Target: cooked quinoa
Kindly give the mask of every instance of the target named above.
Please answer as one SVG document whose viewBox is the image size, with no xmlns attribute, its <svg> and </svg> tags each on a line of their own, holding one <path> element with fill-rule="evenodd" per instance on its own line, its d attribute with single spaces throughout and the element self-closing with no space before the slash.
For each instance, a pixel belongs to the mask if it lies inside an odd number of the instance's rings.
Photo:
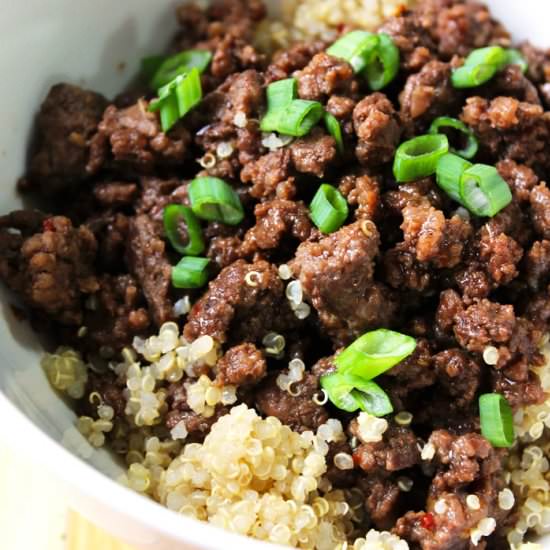
<svg viewBox="0 0 550 550">
<path fill-rule="evenodd" d="M 259 25 L 256 35 L 256 42 L 262 49 L 269 51 L 274 49 L 287 47 L 294 42 L 315 39 L 333 41 L 343 28 L 356 28 L 374 30 L 388 17 L 394 15 L 404 8 L 413 4 L 415 0 L 282 0 L 276 3 L 276 17 L 267 20 Z"/>
</svg>

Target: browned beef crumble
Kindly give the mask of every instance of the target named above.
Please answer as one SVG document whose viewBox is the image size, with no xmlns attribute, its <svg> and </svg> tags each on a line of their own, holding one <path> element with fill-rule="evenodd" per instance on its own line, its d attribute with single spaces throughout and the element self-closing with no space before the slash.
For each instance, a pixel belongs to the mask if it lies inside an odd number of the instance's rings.
<svg viewBox="0 0 550 550">
<path fill-rule="evenodd" d="M 113 357 L 136 336 L 151 336 L 166 321 L 177 321 L 188 341 L 209 334 L 221 348 L 218 364 L 165 386 L 167 414 L 163 430 L 184 422 L 191 441 L 201 442 L 228 407 L 218 405 L 210 418 L 190 410 L 185 385 L 206 373 L 220 385 L 237 385 L 239 400 L 301 432 L 315 429 L 332 417 L 343 421 L 346 439 L 330 442 L 326 476 L 335 488 L 353 488 L 360 496 L 366 516 L 358 528 L 388 529 L 407 540 L 412 550 L 471 550 L 470 531 L 484 517 L 495 517 L 498 531 L 475 548 L 499 549 L 504 529 L 515 515 L 499 509 L 497 495 L 504 485 L 501 463 L 504 454 L 480 435 L 478 395 L 493 391 L 505 395 L 514 410 L 546 399 L 533 366 L 543 363 L 538 344 L 550 327 L 550 114 L 550 53 L 526 43 L 519 46 L 529 65 L 525 76 L 517 66 L 508 66 L 482 87 L 459 91 L 452 86 L 451 73 L 474 48 L 495 44 L 510 47 L 510 35 L 479 1 L 420 0 L 414 10 L 403 10 L 380 26 L 400 50 L 400 71 L 394 83 L 375 93 L 347 62 L 327 54 L 325 41 L 297 43 L 268 57 L 253 47 L 255 29 L 266 13 L 261 0 L 215 0 L 205 9 L 189 5 L 176 10 L 180 29 L 168 53 L 194 48 L 210 50 L 214 59 L 202 76 L 203 100 L 167 133 L 162 132 L 159 117 L 147 109 L 155 93 L 143 81 L 109 101 L 100 95 L 66 83 L 53 86 L 39 110 L 28 166 L 19 187 L 42 202 L 42 210 L 22 210 L 0 217 L 0 278 L 19 298 L 33 319 L 50 326 L 61 344 L 71 344 L 90 359 Z M 476 218 L 452 201 L 437 185 L 434 176 L 398 185 L 390 173 L 396 149 L 404 139 L 424 133 L 436 116 L 460 117 L 473 131 L 481 146 L 475 161 L 494 164 L 511 189 L 513 201 L 493 218 Z M 335 371 L 334 355 L 365 331 L 387 327 L 416 337 L 416 351 L 377 379 L 397 411 L 413 413 L 412 424 L 402 427 L 388 415 L 389 427 L 380 442 L 361 441 L 356 417 L 322 401 L 320 377 Z M 202 223 L 211 280 L 203 290 L 181 291 L 171 287 L 171 269 L 180 257 L 165 238 L 162 213 L 168 204 L 189 205 L 188 184 L 197 175 L 222 177 L 237 191 L 246 215 L 237 227 L 217 222 Z M 260 129 L 269 83 L 295 76 L 299 98 L 318 101 L 342 124 L 343 153 L 322 123 L 306 135 L 269 150 Z M 349 204 L 349 215 L 343 226 L 329 235 L 319 232 L 311 220 L 309 205 L 320 182 L 336 185 Z M 126 404 L 124 381 L 110 372 L 91 372 L 87 385 L 122 417 Z M 300 320 L 286 295 L 285 268 L 301 286 L 310 314 Z M 303 378 L 286 391 L 276 381 L 295 357 L 307 365 Z M 287 345 L 277 358 L 263 348 L 267 332 L 281 333 Z M 187 294 L 193 305 L 186 318 L 177 319 L 174 304 Z M 334 462 L 339 453 L 353 454 L 354 468 L 341 471 Z M 427 441 L 436 448 L 433 461 L 422 460 L 420 450 Z M 499 355 L 493 366 L 483 358 L 488 346 L 495 347 Z M 479 511 L 466 506 L 468 494 L 479 496 Z M 402 490 L 403 478 L 414 482 L 410 493 Z M 445 513 L 434 513 L 439 499 L 446 503 Z M 89 403 L 81 402 L 78 408 L 94 416 Z"/>
</svg>

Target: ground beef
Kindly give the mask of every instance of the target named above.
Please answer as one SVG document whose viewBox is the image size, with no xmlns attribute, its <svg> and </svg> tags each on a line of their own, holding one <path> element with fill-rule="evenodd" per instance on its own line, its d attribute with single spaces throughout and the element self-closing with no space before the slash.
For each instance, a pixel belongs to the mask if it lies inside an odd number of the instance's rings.
<svg viewBox="0 0 550 550">
<path fill-rule="evenodd" d="M 262 415 L 277 417 L 281 422 L 296 431 L 316 430 L 319 426 L 327 421 L 329 417 L 328 413 L 324 408 L 313 401 L 313 397 L 320 391 L 318 377 L 307 372 L 302 380 L 293 384 L 294 388 L 298 395 L 294 396 L 278 387 L 276 380 L 276 375 L 271 375 L 257 389 L 254 396 L 256 406 Z"/>
<path fill-rule="evenodd" d="M 374 259 L 378 253 L 379 236 L 374 224 L 368 223 L 363 229 L 360 221 L 344 227 L 320 240 L 302 243 L 298 248 L 295 259 L 291 263 L 292 270 L 301 283 L 305 296 L 314 306 L 325 329 L 332 336 L 335 343 L 348 342 L 369 328 L 388 325 L 394 311 L 391 294 L 385 286 L 372 280 L 374 265 Z"/>
<path fill-rule="evenodd" d="M 491 98 L 501 96 L 512 97 L 520 101 L 540 105 L 541 103 L 537 89 L 529 79 L 525 77 L 520 67 L 516 65 L 508 65 L 484 86 L 479 89 L 479 95 L 484 97 Z"/>
<path fill-rule="evenodd" d="M 136 197 L 138 190 L 137 184 L 133 183 L 111 181 L 94 185 L 93 192 L 95 198 L 101 206 L 108 207 L 117 207 L 131 205 Z"/>
<path fill-rule="evenodd" d="M 209 242 L 206 255 L 215 265 L 220 270 L 230 265 L 242 256 L 242 239 L 237 235 L 224 237 L 218 236 L 212 238 Z"/>
<path fill-rule="evenodd" d="M 445 394 L 445 400 L 454 408 L 464 409 L 472 403 L 476 397 L 480 382 L 481 370 L 479 364 L 470 356 L 462 350 L 454 348 L 440 352 L 433 357 L 433 362 L 437 376 L 437 382 Z"/>
<path fill-rule="evenodd" d="M 509 97 L 497 97 L 491 101 L 478 97 L 469 97 L 463 109 L 461 118 L 474 132 L 480 144 L 480 154 L 494 160 L 498 160 L 507 158 L 535 168 L 548 165 L 547 154 L 545 150 L 548 142 L 548 118 L 539 105 L 519 101 Z"/>
<path fill-rule="evenodd" d="M 311 42 L 298 42 L 294 44 L 287 50 L 281 50 L 275 54 L 271 63 L 268 67 L 266 73 L 266 77 L 267 83 L 288 78 L 296 71 L 303 69 L 315 55 L 326 48 L 326 43 L 323 41 L 315 41 Z"/>
<path fill-rule="evenodd" d="M 142 99 L 130 107 L 119 109 L 112 104 L 107 108 L 99 125 L 98 131 L 91 140 L 90 158 L 87 167 L 88 172 L 94 174 L 103 166 L 110 161 L 127 165 L 138 171 L 150 172 L 156 164 L 181 164 L 185 159 L 190 137 L 188 132 L 183 125 L 178 124 L 166 134 L 161 129 L 158 114 L 149 112 L 147 101 Z"/>
<path fill-rule="evenodd" d="M 510 35 L 501 25 L 493 19 L 486 5 L 476 2 L 457 2 L 445 0 L 428 0 L 420 5 L 419 16 L 426 29 L 431 35 L 436 43 L 441 56 L 448 60 L 455 55 L 465 56 L 473 49 L 489 45 L 495 45 L 510 46 Z"/>
<path fill-rule="evenodd" d="M 0 219 L 0 227 L 6 228 L 6 232 L 0 240 L 1 245 L 6 238 L 7 250 L 2 250 L 3 255 L 0 264 L 0 275 L 11 288 L 20 294 L 24 301 L 32 308 L 65 325 L 80 325 L 83 317 L 83 302 L 86 296 L 98 290 L 99 286 L 94 267 L 94 262 L 97 250 L 97 243 L 92 232 L 85 226 L 75 228 L 67 217 L 59 216 L 44 218 L 39 214 L 13 214 Z M 22 232 L 10 239 L 7 235 L 11 234 L 14 229 Z M 41 228 L 35 223 L 43 219 Z"/>
<path fill-rule="evenodd" d="M 301 201 L 297 202 L 277 199 L 272 201 L 258 204 L 255 208 L 256 225 L 246 233 L 241 250 L 242 255 L 248 256 L 257 251 L 266 251 L 280 249 L 289 237 L 298 242 L 305 241 L 310 235 L 312 231 L 312 225 L 308 208 Z"/>
<path fill-rule="evenodd" d="M 390 190 L 384 193 L 382 197 L 384 209 L 393 216 L 401 217 L 403 209 L 408 206 L 414 204 L 425 204 L 426 202 L 438 209 L 443 209 L 446 204 L 446 197 L 444 197 L 432 178 L 424 178 L 414 182 L 402 183 L 395 189 Z"/>
<path fill-rule="evenodd" d="M 329 442 L 329 451 L 326 458 L 327 470 L 325 476 L 330 481 L 334 488 L 351 488 L 356 486 L 357 482 L 357 471 L 353 469 L 344 470 L 340 469 L 334 464 L 334 457 L 340 453 L 344 453 L 350 455 L 352 454 L 352 449 L 347 441 Z"/>
<path fill-rule="evenodd" d="M 100 374 L 90 371 L 88 377 L 86 388 L 87 396 L 97 392 L 100 396 L 104 404 L 113 408 L 115 417 L 124 418 L 124 413 L 126 405 L 126 401 L 124 394 L 125 384 L 115 377 L 114 373 L 102 373 Z M 97 418 L 97 400 L 90 404 L 90 400 L 85 400 L 81 403 L 82 409 L 82 414 Z"/>
<path fill-rule="evenodd" d="M 363 443 L 353 452 L 354 460 L 358 467 L 367 473 L 376 473 L 393 472 L 413 467 L 420 461 L 420 452 L 418 448 L 417 439 L 413 432 L 409 428 L 392 425 L 384 434 L 384 438 L 382 441 L 373 443 Z M 357 428 L 356 421 L 352 421 L 350 425 L 350 433 L 357 436 Z"/>
<path fill-rule="evenodd" d="M 88 329 L 83 337 L 84 345 L 94 354 L 101 350 L 108 355 L 131 344 L 135 335 L 144 336 L 151 327 L 152 318 L 147 309 L 147 304 L 135 278 L 130 275 L 103 275 L 99 280 L 99 290 L 94 294 L 93 299 L 86 304 L 83 325 Z"/>
<path fill-rule="evenodd" d="M 457 265 L 461 260 L 464 247 L 472 232 L 471 224 L 456 215 L 447 220 L 443 212 L 434 208 L 427 203 L 417 205 L 410 205 L 405 207 L 402 212 L 403 216 L 403 222 L 401 226 L 404 236 L 404 243 L 415 252 L 416 260 L 420 262 L 429 262 L 437 268 L 451 268 Z"/>
<path fill-rule="evenodd" d="M 400 51 L 400 60 L 401 68 L 408 72 L 413 72 L 418 71 L 429 61 L 433 58 L 433 52 L 436 47 L 430 35 L 423 26 L 421 20 L 413 13 L 407 13 L 403 16 L 390 18 L 380 27 L 379 32 L 384 32 L 390 36 Z"/>
<path fill-rule="evenodd" d="M 353 114 L 353 122 L 358 141 L 356 149 L 356 155 L 360 163 L 367 166 L 378 165 L 390 161 L 393 157 L 401 136 L 401 129 L 396 112 L 392 104 L 383 93 L 374 93 L 367 96 L 354 107 Z"/>
<path fill-rule="evenodd" d="M 157 235 L 154 222 L 146 215 L 139 215 L 131 220 L 129 234 L 129 242 L 127 252 L 127 260 L 131 273 L 135 276 L 142 288 L 153 318 L 155 322 L 159 326 L 163 323 L 173 319 L 173 305 L 170 298 L 171 284 L 171 273 L 172 267 L 166 256 L 165 243 Z"/>
<path fill-rule="evenodd" d="M 530 198 L 530 192 L 539 182 L 538 177 L 532 169 L 526 166 L 517 163 L 512 160 L 506 159 L 497 163 L 496 166 L 500 174 L 506 181 L 510 187 L 515 200 L 520 203 L 528 203 Z"/>
<path fill-rule="evenodd" d="M 337 93 L 342 93 L 350 96 L 357 87 L 357 82 L 354 81 L 354 72 L 352 67 L 349 63 L 342 59 L 334 57 L 323 52 L 315 55 L 304 69 L 296 74 L 299 98 L 303 99 L 324 102 L 328 96 Z"/>
<path fill-rule="evenodd" d="M 296 170 L 301 173 L 312 174 L 320 178 L 324 177 L 325 173 L 330 165 L 335 159 L 337 154 L 336 147 L 336 143 L 333 137 L 326 134 L 319 128 L 315 128 L 306 136 L 295 141 L 289 146 L 292 162 Z"/>
<path fill-rule="evenodd" d="M 504 487 L 501 464 L 499 455 L 484 438 L 474 432 L 457 437 L 442 429 L 432 433 L 429 440 L 436 448 L 436 462 L 438 469 L 430 487 L 427 505 L 427 512 L 431 517 L 429 523 L 425 521 L 426 512 L 409 512 L 397 521 L 394 532 L 412 543 L 416 543 L 424 550 L 469 550 L 470 546 L 470 531 L 483 517 L 496 517 L 497 521 L 507 514 L 498 507 L 497 497 L 499 490 Z M 474 494 L 479 498 L 481 505 L 478 510 L 470 509 L 466 503 L 466 494 Z M 442 513 L 434 513 L 434 504 L 442 498 L 448 508 Z"/>
<path fill-rule="evenodd" d="M 243 169 L 241 173 L 241 182 L 253 184 L 249 191 L 251 196 L 258 199 L 278 197 L 284 199 L 292 199 L 296 191 L 294 184 L 294 178 L 290 176 L 291 156 L 291 151 L 287 148 L 281 148 L 262 156 L 258 160 L 248 163 Z"/>
<path fill-rule="evenodd" d="M 380 184 L 378 180 L 366 174 L 362 175 L 346 175 L 341 179 L 338 187 L 340 191 L 346 199 L 349 205 L 353 206 L 357 206 L 354 213 L 355 219 L 367 219 L 375 221 L 378 217 L 381 208 L 380 199 Z"/>
<path fill-rule="evenodd" d="M 326 106 L 326 110 L 331 114 L 338 119 L 342 130 L 343 136 L 350 136 L 354 132 L 352 120 L 352 115 L 357 102 L 353 99 L 348 97 L 337 95 L 332 95 L 329 99 Z"/>
<path fill-rule="evenodd" d="M 422 264 L 417 261 L 415 253 L 411 251 L 406 243 L 399 243 L 394 247 L 385 252 L 382 259 L 382 268 L 386 282 L 394 289 L 407 289 L 419 292 L 425 291 L 430 286 L 432 279 L 431 270 L 427 264 Z"/>
<path fill-rule="evenodd" d="M 396 481 L 384 476 L 370 475 L 365 477 L 360 477 L 358 481 L 358 486 L 365 496 L 365 509 L 375 528 L 381 530 L 386 530 L 391 528 L 398 516 L 401 496 L 401 492 Z"/>
<path fill-rule="evenodd" d="M 535 241 L 527 253 L 525 259 L 527 279 L 528 284 L 535 290 L 546 284 L 550 276 L 550 241 L 545 239 L 544 239 L 540 241 Z"/>
<path fill-rule="evenodd" d="M 550 192 L 545 183 L 541 183 L 532 189 L 530 195 L 530 201 L 532 217 L 532 222 L 538 234 L 545 238 L 550 238 Z"/>
<path fill-rule="evenodd" d="M 267 367 L 263 352 L 257 349 L 253 344 L 247 343 L 230 348 L 217 363 L 218 373 L 217 380 L 223 385 L 249 385 L 258 383 L 266 375 Z"/>
<path fill-rule="evenodd" d="M 79 182 L 87 177 L 86 167 L 89 151 L 89 140 L 96 131 L 107 102 L 101 95 L 69 84 L 57 84 L 51 88 L 37 116 L 36 131 L 27 177 L 32 187 L 39 188 L 45 193 L 55 192 Z"/>
<path fill-rule="evenodd" d="M 521 259 L 523 254 L 523 250 L 519 244 L 512 238 L 503 233 L 496 234 L 484 227 L 480 230 L 481 236 L 479 243 L 479 257 L 484 267 L 494 286 L 504 285 L 510 283 L 518 274 L 517 265 Z"/>
<path fill-rule="evenodd" d="M 129 228 L 129 218 L 124 214 L 108 211 L 98 216 L 88 219 L 85 224 L 93 233 L 98 244 L 97 262 L 103 270 L 110 273 L 123 271 L 125 269 L 124 260 Z"/>
<path fill-rule="evenodd" d="M 226 268 L 211 282 L 207 291 L 201 299 L 196 302 L 188 316 L 188 320 L 184 330 L 185 336 L 191 340 L 207 333 L 221 342 L 230 341 L 238 342 L 245 340 L 252 342 L 258 341 L 269 331 L 280 332 L 296 326 L 296 319 L 289 307 L 284 294 L 284 287 L 275 267 L 265 261 L 260 261 L 249 264 L 243 260 L 238 260 Z"/>
<path fill-rule="evenodd" d="M 407 80 L 404 88 L 399 97 L 401 118 L 407 127 L 413 127 L 419 133 L 425 130 L 434 118 L 441 116 L 453 116 L 461 101 L 461 92 L 452 86 L 450 78 L 451 74 L 451 65 L 438 61 L 431 61 L 422 67 L 419 73 L 411 75 Z"/>
</svg>

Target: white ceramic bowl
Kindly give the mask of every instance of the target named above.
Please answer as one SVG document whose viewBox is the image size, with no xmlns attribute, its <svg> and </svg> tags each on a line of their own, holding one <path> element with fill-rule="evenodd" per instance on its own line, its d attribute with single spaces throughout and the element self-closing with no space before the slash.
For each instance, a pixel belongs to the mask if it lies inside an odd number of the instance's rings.
<svg viewBox="0 0 550 550">
<path fill-rule="evenodd" d="M 120 90 L 136 71 L 141 56 L 162 50 L 175 28 L 173 10 L 176 0 L 0 0 L 0 73 L 4 76 L 0 92 L 0 159 L 2 183 L 0 190 L 0 211 L 4 213 L 21 205 L 13 187 L 24 166 L 26 149 L 34 114 L 50 86 L 58 81 L 67 81 L 86 86 L 110 96 Z M 135 545 L 156 550 L 238 548 L 245 550 L 268 548 L 266 544 L 238 536 L 174 513 L 120 486 L 111 479 L 121 472 L 119 468 L 105 451 L 93 451 L 73 427 L 74 413 L 52 390 L 38 365 L 40 350 L 36 339 L 25 324 L 16 321 L 6 301 L 2 298 L 0 321 L 0 427 L 12 441 L 50 470 L 60 481 L 60 489 L 66 490 L 72 506 L 97 524 Z M 538 45 L 550 46 L 547 24 L 550 7 L 546 0 L 494 0 L 487 2 L 519 38 L 529 38 Z"/>
</svg>

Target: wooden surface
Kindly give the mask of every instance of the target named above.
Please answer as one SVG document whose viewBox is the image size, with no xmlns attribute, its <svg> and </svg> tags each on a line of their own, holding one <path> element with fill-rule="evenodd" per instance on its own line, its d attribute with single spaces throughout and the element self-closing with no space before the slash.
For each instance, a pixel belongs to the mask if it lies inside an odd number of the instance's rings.
<svg viewBox="0 0 550 550">
<path fill-rule="evenodd" d="M 129 546 L 118 542 L 110 536 L 92 525 L 74 512 L 67 509 L 66 504 L 57 489 L 55 481 L 41 469 L 39 455 L 33 461 L 28 457 L 16 456 L 4 442 L 0 442 L 0 532 L 2 536 L 1 548 L 7 550 L 134 550 Z"/>
</svg>

